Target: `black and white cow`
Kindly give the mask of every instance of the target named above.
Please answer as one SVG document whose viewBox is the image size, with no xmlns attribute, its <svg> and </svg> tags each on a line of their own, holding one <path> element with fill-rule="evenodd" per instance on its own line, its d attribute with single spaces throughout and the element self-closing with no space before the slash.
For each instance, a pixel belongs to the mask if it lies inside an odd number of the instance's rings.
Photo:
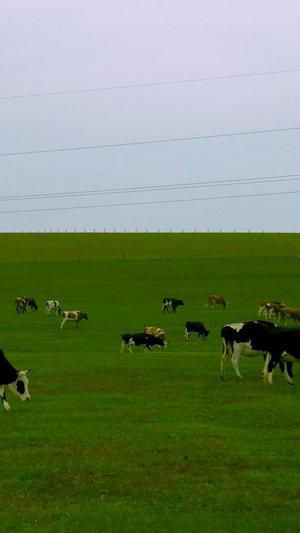
<svg viewBox="0 0 300 533">
<path fill-rule="evenodd" d="M 225 368 L 228 358 L 231 357 L 232 364 L 238 377 L 242 379 L 239 369 L 239 360 L 241 355 L 252 357 L 264 355 L 265 363 L 263 373 L 266 377 L 267 365 L 269 361 L 267 356 L 270 347 L 268 339 L 270 335 L 274 330 L 281 329 L 276 324 L 259 320 L 257 321 L 251 321 L 243 323 L 236 323 L 227 325 L 222 328 L 221 333 L 223 341 L 223 353 L 221 361 L 221 379 L 225 380 Z M 285 361 L 279 357 L 280 368 L 288 381 L 291 381 L 292 373 L 292 363 Z"/>
<path fill-rule="evenodd" d="M 135 334 L 124 334 L 122 337 L 122 341 L 120 353 L 122 354 L 126 346 L 132 354 L 131 346 L 135 345 L 136 346 L 145 346 L 145 352 L 147 351 L 147 347 L 151 351 L 153 346 L 156 345 L 164 347 L 165 345 L 163 340 L 154 336 L 150 334 L 140 333 Z"/>
<path fill-rule="evenodd" d="M 51 310 L 55 310 L 57 316 L 61 314 L 61 310 L 59 302 L 55 300 L 51 300 L 46 302 L 46 311 L 49 316 Z"/>
<path fill-rule="evenodd" d="M 163 305 L 162 309 L 164 313 L 166 309 L 169 314 L 169 312 L 168 307 L 172 307 L 172 312 L 175 312 L 176 314 L 176 309 L 178 306 L 182 306 L 184 305 L 183 301 L 175 298 L 164 298 L 163 301 Z"/>
<path fill-rule="evenodd" d="M 198 341 L 201 334 L 203 340 L 209 335 L 209 331 L 207 330 L 202 322 L 197 322 L 187 321 L 186 324 L 186 332 L 185 337 L 186 335 L 186 340 L 190 340 L 190 332 L 194 332 L 198 333 Z"/>
<path fill-rule="evenodd" d="M 17 371 L 9 362 L 4 355 L 3 351 L 0 348 L 0 397 L 2 401 L 4 407 L 7 411 L 11 408 L 6 399 L 5 391 L 5 387 L 6 387 L 15 394 L 20 397 L 23 401 L 30 400 L 30 397 L 28 389 L 28 379 L 26 374 L 30 371 L 29 370 L 23 371 Z"/>
</svg>

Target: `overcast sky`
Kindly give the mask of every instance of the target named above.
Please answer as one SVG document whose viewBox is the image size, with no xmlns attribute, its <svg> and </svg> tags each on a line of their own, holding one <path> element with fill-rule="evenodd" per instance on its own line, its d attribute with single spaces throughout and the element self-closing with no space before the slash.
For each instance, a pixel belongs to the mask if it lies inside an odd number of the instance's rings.
<svg viewBox="0 0 300 533">
<path fill-rule="evenodd" d="M 300 2 L 296 0 L 115 0 L 108 1 L 72 0 L 15 0 L 1 4 L 0 158 L 1 172 L 0 232 L 31 231 L 182 232 L 231 231 L 300 232 L 300 30 Z"/>
</svg>

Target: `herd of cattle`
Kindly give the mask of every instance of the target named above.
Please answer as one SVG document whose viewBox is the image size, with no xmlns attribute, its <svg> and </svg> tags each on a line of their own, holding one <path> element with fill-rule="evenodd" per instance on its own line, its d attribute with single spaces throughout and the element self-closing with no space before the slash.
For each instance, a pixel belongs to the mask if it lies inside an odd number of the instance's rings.
<svg viewBox="0 0 300 533">
<path fill-rule="evenodd" d="M 278 364 L 288 382 L 292 384 L 292 367 L 294 362 L 298 362 L 300 358 L 300 328 L 285 328 L 287 318 L 293 319 L 295 324 L 300 320 L 300 310 L 286 306 L 283 302 L 265 301 L 259 303 L 259 318 L 267 319 L 225 325 L 221 330 L 221 335 L 223 343 L 223 352 L 221 360 L 221 379 L 225 380 L 225 370 L 226 362 L 230 358 L 237 376 L 242 379 L 239 369 L 239 360 L 241 355 L 248 356 L 263 356 L 264 360 L 263 373 L 264 381 L 272 383 L 274 369 Z M 0 395 L 5 411 L 10 409 L 5 393 L 5 386 L 24 401 L 30 399 L 27 374 L 30 370 L 22 371 L 17 371 L 8 361 L 0 348 Z M 168 344 L 165 333 L 161 328 L 153 327 L 146 327 L 142 333 L 126 334 L 122 335 L 121 354 L 127 348 L 132 353 L 131 346 L 142 346 L 151 351 L 154 345 L 166 348 Z M 62 328 L 66 321 L 74 321 L 77 328 L 79 321 L 88 319 L 87 313 L 78 311 L 65 311 L 61 313 L 60 303 L 56 300 L 47 300 L 46 305 L 46 313 L 50 314 L 52 310 L 63 318 L 60 328 Z M 189 341 L 191 332 L 196 332 L 204 340 L 210 334 L 202 322 L 186 321 L 185 338 Z M 38 307 L 34 299 L 29 297 L 15 299 L 16 313 L 27 313 L 28 308 L 37 311 Z M 164 298 L 162 310 L 168 312 L 170 307 L 175 314 L 177 307 L 185 305 L 183 301 L 175 298 Z M 221 305 L 225 310 L 228 306 L 222 295 L 209 295 L 205 305 L 213 309 L 214 304 Z M 268 321 L 277 319 L 277 323 Z"/>
<path fill-rule="evenodd" d="M 38 307 L 35 301 L 32 297 L 26 297 L 22 298 L 16 298 L 15 303 L 16 313 L 27 313 L 27 308 L 29 307 L 33 310 L 37 311 Z M 88 320 L 88 314 L 84 312 L 76 311 L 63 311 L 62 316 L 63 320 L 60 326 L 61 330 L 66 321 L 72 321 L 76 322 L 76 327 L 78 327 L 78 323 L 83 319 Z M 46 303 L 46 311 L 49 316 L 51 310 L 54 310 L 57 316 L 61 314 L 61 310 L 59 302 L 56 300 L 48 300 Z"/>
</svg>

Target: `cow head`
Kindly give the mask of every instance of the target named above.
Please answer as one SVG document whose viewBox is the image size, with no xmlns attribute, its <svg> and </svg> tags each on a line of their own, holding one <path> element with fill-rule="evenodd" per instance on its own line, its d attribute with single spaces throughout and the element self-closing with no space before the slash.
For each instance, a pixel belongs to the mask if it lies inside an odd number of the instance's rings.
<svg viewBox="0 0 300 533">
<path fill-rule="evenodd" d="M 16 380 L 8 385 L 8 387 L 11 391 L 22 399 L 22 401 L 26 401 L 31 399 L 28 388 L 29 380 L 28 382 L 27 374 L 31 369 L 30 370 L 20 371 L 18 372 L 18 376 Z"/>
</svg>

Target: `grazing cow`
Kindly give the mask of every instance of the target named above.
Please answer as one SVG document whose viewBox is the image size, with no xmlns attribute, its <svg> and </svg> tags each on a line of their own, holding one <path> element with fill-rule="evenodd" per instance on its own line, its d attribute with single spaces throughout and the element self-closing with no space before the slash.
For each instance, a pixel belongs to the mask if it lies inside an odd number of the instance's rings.
<svg viewBox="0 0 300 533">
<path fill-rule="evenodd" d="M 126 346 L 132 354 L 131 345 L 140 346 L 144 346 L 146 354 L 147 348 L 151 351 L 153 346 L 156 345 L 161 346 L 165 346 L 163 340 L 154 336 L 150 334 L 140 333 L 135 334 L 124 334 L 122 337 L 122 341 L 120 353 L 122 354 Z"/>
<path fill-rule="evenodd" d="M 264 348 L 268 351 L 267 364 L 265 367 L 264 378 L 266 382 L 272 384 L 273 371 L 277 364 L 283 362 L 287 365 L 291 365 L 295 362 L 300 362 L 300 328 L 285 328 L 279 327 L 270 331 L 264 342 Z M 286 378 L 289 383 L 293 384 L 291 376 L 288 372 L 284 372 Z"/>
<path fill-rule="evenodd" d="M 209 335 L 209 331 L 205 328 L 202 322 L 197 322 L 187 321 L 186 324 L 186 332 L 185 337 L 186 335 L 186 340 L 190 340 L 190 332 L 194 332 L 198 333 L 198 341 L 201 334 L 203 340 Z"/>
<path fill-rule="evenodd" d="M 2 401 L 4 408 L 8 411 L 10 407 L 6 399 L 5 391 L 5 387 L 6 387 L 15 394 L 20 397 L 23 401 L 30 400 L 30 397 L 28 389 L 28 379 L 26 375 L 29 370 L 23 371 L 17 371 L 8 361 L 4 355 L 3 351 L 0 348 L 0 397 Z"/>
<path fill-rule="evenodd" d="M 167 346 L 168 342 L 167 342 L 165 333 L 161 328 L 153 327 L 147 327 L 144 329 L 144 333 L 153 335 L 153 336 L 161 339 L 164 343 L 165 349 Z"/>
<path fill-rule="evenodd" d="M 213 305 L 214 304 L 222 305 L 224 309 L 228 307 L 226 302 L 223 296 L 219 295 L 209 295 L 206 302 L 206 308 L 209 307 L 212 309 L 214 308 Z"/>
<path fill-rule="evenodd" d="M 33 310 L 37 311 L 38 307 L 34 299 L 30 297 L 24 297 L 25 302 L 26 300 L 27 306 L 28 307 L 32 308 L 31 309 L 31 310 L 35 309 Z"/>
<path fill-rule="evenodd" d="M 66 311 L 62 313 L 63 320 L 60 328 L 61 330 L 66 321 L 75 321 L 76 323 L 76 328 L 78 328 L 78 322 L 84 319 L 88 320 L 88 314 L 84 312 L 76 311 Z"/>
<path fill-rule="evenodd" d="M 178 306 L 182 306 L 184 305 L 183 301 L 175 298 L 164 298 L 163 301 L 163 311 L 164 313 L 166 309 L 169 314 L 169 312 L 168 307 L 172 307 L 172 312 L 175 312 L 176 314 L 176 309 Z"/>
<path fill-rule="evenodd" d="M 15 305 L 16 311 L 18 314 L 26 312 L 27 314 L 27 303 L 25 299 L 23 298 L 19 298 L 19 297 L 15 299 Z"/>
<path fill-rule="evenodd" d="M 300 310 L 296 308 L 292 308 L 284 307 L 280 309 L 279 314 L 279 321 L 280 325 L 282 325 L 286 326 L 286 319 L 293 319 L 296 326 L 300 319 Z"/>
<path fill-rule="evenodd" d="M 61 310 L 59 302 L 55 300 L 51 300 L 46 302 L 46 311 L 49 316 L 51 310 L 55 310 L 57 316 L 61 314 Z"/>
<path fill-rule="evenodd" d="M 259 303 L 259 309 L 258 314 L 260 317 L 264 317 L 268 320 L 278 317 L 281 309 L 287 307 L 282 302 L 270 301 L 264 301 Z"/>
<path fill-rule="evenodd" d="M 242 379 L 239 369 L 238 363 L 241 355 L 252 357 L 262 355 L 267 356 L 269 349 L 266 340 L 271 331 L 276 329 L 280 329 L 276 324 L 263 321 L 248 321 L 250 322 L 232 324 L 224 326 L 221 331 L 221 335 L 223 340 L 223 353 L 221 361 L 221 379 L 225 380 L 225 366 L 229 357 L 231 357 L 232 364 L 238 377 Z M 280 360 L 280 367 L 288 381 L 292 375 L 292 363 L 283 363 Z M 266 369 L 268 362 L 266 358 L 263 373 L 266 374 Z"/>
</svg>

